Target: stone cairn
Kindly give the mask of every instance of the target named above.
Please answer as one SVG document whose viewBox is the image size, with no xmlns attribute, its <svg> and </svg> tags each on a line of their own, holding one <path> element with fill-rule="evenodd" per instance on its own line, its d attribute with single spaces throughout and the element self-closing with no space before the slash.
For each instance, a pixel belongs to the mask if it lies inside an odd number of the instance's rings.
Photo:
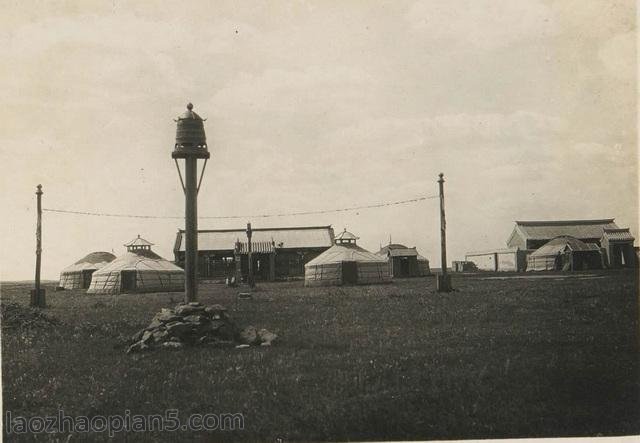
<svg viewBox="0 0 640 443">
<path fill-rule="evenodd" d="M 265 329 L 258 330 L 253 326 L 248 326 L 243 329 L 238 328 L 231 318 L 225 307 L 217 304 L 209 306 L 205 306 L 198 302 L 191 302 L 187 304 L 182 303 L 172 309 L 164 308 L 156 314 L 149 325 L 132 337 L 132 344 L 127 348 L 127 353 L 143 351 L 159 347 L 177 349 L 189 345 L 206 345 L 218 347 L 228 347 L 245 348 L 253 345 L 270 346 L 277 337 L 277 335 Z"/>
</svg>

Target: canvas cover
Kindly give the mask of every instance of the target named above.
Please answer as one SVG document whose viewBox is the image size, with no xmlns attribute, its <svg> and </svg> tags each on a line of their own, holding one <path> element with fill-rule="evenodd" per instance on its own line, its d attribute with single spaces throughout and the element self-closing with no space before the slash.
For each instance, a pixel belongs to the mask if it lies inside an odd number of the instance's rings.
<svg viewBox="0 0 640 443">
<path fill-rule="evenodd" d="M 67 289 L 77 289 L 86 288 L 86 275 L 90 274 L 112 262 L 117 257 L 109 252 L 92 252 L 73 264 L 63 269 L 60 274 L 60 280 L 58 286 Z"/>
<path fill-rule="evenodd" d="M 149 250 L 141 250 L 123 254 L 103 268 L 93 273 L 92 281 L 87 293 L 95 293 L 114 294 L 122 292 L 171 292 L 184 290 L 184 270 Z M 135 289 L 123 289 L 123 275 L 132 275 L 131 271 L 135 272 Z"/>
<path fill-rule="evenodd" d="M 305 286 L 320 286 L 339 285 L 343 284 L 343 263 L 348 262 L 355 262 L 357 265 L 357 284 L 370 284 L 387 282 L 391 280 L 389 264 L 388 260 L 385 258 L 370 252 L 354 244 L 336 244 L 305 265 Z"/>
<path fill-rule="evenodd" d="M 583 242 L 576 238 L 568 236 L 560 236 L 551 240 L 528 256 L 527 261 L 527 270 L 532 271 L 555 270 L 565 270 L 569 268 L 572 260 L 574 260 L 581 255 L 599 255 L 600 251 L 597 245 Z"/>
</svg>

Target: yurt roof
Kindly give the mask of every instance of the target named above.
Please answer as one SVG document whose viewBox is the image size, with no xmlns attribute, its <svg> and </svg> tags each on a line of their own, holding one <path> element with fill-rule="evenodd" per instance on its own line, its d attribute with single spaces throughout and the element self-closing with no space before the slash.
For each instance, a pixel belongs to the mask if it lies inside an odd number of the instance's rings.
<svg viewBox="0 0 640 443">
<path fill-rule="evenodd" d="M 584 242 L 574 237 L 568 236 L 559 236 L 554 238 L 532 253 L 531 256 L 552 256 L 565 251 L 567 248 L 573 251 L 584 251 L 599 250 L 598 246 L 594 244 Z"/>
<path fill-rule="evenodd" d="M 142 270 L 165 271 L 183 271 L 181 268 L 161 257 L 155 253 L 149 250 L 140 250 L 136 251 L 130 251 L 118 257 L 113 261 L 96 272 L 95 275 L 126 270 Z"/>
<path fill-rule="evenodd" d="M 129 246 L 151 246 L 154 244 L 142 238 L 141 238 L 139 234 L 138 237 L 123 246 L 131 247 Z"/>
<path fill-rule="evenodd" d="M 353 233 L 349 232 L 345 229 L 335 237 L 335 240 L 358 240 L 359 238 L 360 237 L 356 237 Z"/>
<path fill-rule="evenodd" d="M 99 252 L 93 252 L 87 255 L 73 264 L 63 269 L 61 273 L 77 272 L 85 270 L 98 269 L 103 267 L 114 260 L 117 257 L 113 254 L 108 252 L 97 251 Z"/>
<path fill-rule="evenodd" d="M 308 262 L 306 266 L 321 265 L 323 264 L 338 263 L 345 261 L 368 262 L 387 262 L 386 258 L 370 252 L 354 244 L 336 244 L 324 252 L 314 259 Z"/>
</svg>

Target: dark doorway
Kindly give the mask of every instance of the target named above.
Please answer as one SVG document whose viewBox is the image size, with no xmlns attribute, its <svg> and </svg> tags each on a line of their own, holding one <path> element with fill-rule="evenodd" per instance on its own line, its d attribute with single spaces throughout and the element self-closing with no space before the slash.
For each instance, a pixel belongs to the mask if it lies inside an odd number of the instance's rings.
<svg viewBox="0 0 640 443">
<path fill-rule="evenodd" d="M 409 261 L 408 258 L 403 257 L 400 261 L 401 265 L 401 277 L 409 277 L 410 275 Z"/>
<path fill-rule="evenodd" d="M 89 288 L 91 281 L 93 270 L 83 270 L 82 273 L 82 288 L 85 289 Z"/>
<path fill-rule="evenodd" d="M 121 271 L 121 292 L 133 291 L 137 290 L 136 289 L 136 271 Z"/>
<path fill-rule="evenodd" d="M 342 261 L 342 284 L 357 284 L 358 280 L 358 275 L 357 262 L 353 261 Z"/>
</svg>

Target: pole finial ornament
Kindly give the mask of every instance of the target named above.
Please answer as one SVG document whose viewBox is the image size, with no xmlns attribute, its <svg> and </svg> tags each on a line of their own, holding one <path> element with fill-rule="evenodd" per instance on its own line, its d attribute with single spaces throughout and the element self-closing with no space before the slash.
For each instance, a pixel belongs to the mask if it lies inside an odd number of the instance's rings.
<svg viewBox="0 0 640 443">
<path fill-rule="evenodd" d="M 187 105 L 187 108 L 190 112 L 193 108 L 193 105 L 190 101 Z"/>
</svg>

